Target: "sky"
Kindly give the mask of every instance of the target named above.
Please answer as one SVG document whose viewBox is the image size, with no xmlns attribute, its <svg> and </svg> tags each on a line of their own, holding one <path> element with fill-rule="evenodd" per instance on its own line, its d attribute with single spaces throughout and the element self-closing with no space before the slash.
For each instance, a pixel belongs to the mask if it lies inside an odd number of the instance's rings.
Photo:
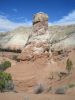
<svg viewBox="0 0 75 100">
<path fill-rule="evenodd" d="M 16 28 L 20 26 L 31 26 L 32 24 L 33 15 L 39 12 L 43 12 L 48 14 L 49 18 L 49 25 L 62 25 L 75 24 L 75 0 L 0 0 L 0 31 L 8 31 Z"/>
</svg>

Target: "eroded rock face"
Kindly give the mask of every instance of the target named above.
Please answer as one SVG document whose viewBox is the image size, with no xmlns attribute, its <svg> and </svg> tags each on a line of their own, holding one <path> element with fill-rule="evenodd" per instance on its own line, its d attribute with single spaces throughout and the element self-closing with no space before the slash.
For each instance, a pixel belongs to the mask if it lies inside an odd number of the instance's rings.
<svg viewBox="0 0 75 100">
<path fill-rule="evenodd" d="M 48 30 L 48 15 L 44 13 L 41 12 L 36 14 L 33 16 L 33 30 L 34 32 L 38 32 L 40 29 L 40 31 L 44 31 Z"/>
<path fill-rule="evenodd" d="M 33 18 L 33 30 L 30 36 L 29 37 L 29 38 L 26 45 L 22 51 L 23 52 L 19 55 L 19 59 L 24 60 L 22 61 L 28 60 L 28 61 L 33 59 L 34 60 L 42 56 L 49 56 L 49 51 L 48 53 L 49 49 L 49 46 L 48 41 L 49 37 L 48 24 L 48 15 L 44 13 L 38 13 L 34 15 Z"/>
<path fill-rule="evenodd" d="M 35 60 L 38 58 L 45 57 L 49 57 L 49 45 L 47 43 L 41 42 L 43 43 L 32 43 L 26 46 L 26 48 L 24 48 L 21 54 L 18 58 L 23 61 L 24 61 L 28 60 L 26 61 Z"/>
<path fill-rule="evenodd" d="M 33 22 L 33 31 L 29 39 L 27 44 L 24 48 L 20 56 L 19 55 L 19 59 L 21 59 L 22 61 L 29 60 L 27 61 L 31 60 L 34 60 L 40 57 L 46 56 L 44 57 L 49 57 L 49 46 L 48 42 L 49 38 L 48 23 L 48 16 L 46 14 L 42 13 L 36 13 L 38 14 L 34 15 Z"/>
</svg>

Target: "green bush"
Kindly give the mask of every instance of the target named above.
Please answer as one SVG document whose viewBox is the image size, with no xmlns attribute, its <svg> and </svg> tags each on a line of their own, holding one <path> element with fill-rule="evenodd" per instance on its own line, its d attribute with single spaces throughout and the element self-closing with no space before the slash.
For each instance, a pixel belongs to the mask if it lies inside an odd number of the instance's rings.
<svg viewBox="0 0 75 100">
<path fill-rule="evenodd" d="M 0 72 L 0 91 L 3 92 L 5 90 L 12 90 L 14 88 L 13 85 L 12 78 L 10 74 L 4 72 Z"/>
<path fill-rule="evenodd" d="M 71 72 L 73 65 L 72 61 L 69 59 L 67 59 L 66 66 L 66 68 L 69 74 Z"/>
<path fill-rule="evenodd" d="M 11 67 L 11 62 L 9 61 L 5 61 L 1 63 L 0 66 L 0 71 L 3 71 L 10 67 Z"/>
</svg>

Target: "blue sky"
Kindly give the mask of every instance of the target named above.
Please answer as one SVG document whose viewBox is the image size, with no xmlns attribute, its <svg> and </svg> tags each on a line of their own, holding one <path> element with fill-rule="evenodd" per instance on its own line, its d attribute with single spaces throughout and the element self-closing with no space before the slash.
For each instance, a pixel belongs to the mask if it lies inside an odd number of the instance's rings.
<svg viewBox="0 0 75 100">
<path fill-rule="evenodd" d="M 50 25 L 54 25 L 59 24 L 57 25 L 71 24 L 75 24 L 75 0 L 0 0 L 0 31 L 7 31 L 15 28 L 21 26 L 30 26 L 32 24 L 32 20 L 33 14 L 37 13 L 38 12 L 44 12 L 48 14 L 49 16 L 49 23 Z"/>
</svg>

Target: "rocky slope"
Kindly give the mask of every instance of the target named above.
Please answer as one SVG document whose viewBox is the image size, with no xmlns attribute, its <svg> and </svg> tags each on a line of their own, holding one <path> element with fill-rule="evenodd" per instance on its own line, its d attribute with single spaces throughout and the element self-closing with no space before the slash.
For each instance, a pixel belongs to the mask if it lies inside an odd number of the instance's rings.
<svg viewBox="0 0 75 100">
<path fill-rule="evenodd" d="M 5 33 L 1 33 L 0 36 L 0 44 L 2 47 L 3 48 L 16 49 L 22 49 L 27 42 L 29 34 L 31 34 L 31 30 L 32 32 L 31 27 L 27 28 L 29 27 L 20 27 L 10 32 Z"/>
</svg>

